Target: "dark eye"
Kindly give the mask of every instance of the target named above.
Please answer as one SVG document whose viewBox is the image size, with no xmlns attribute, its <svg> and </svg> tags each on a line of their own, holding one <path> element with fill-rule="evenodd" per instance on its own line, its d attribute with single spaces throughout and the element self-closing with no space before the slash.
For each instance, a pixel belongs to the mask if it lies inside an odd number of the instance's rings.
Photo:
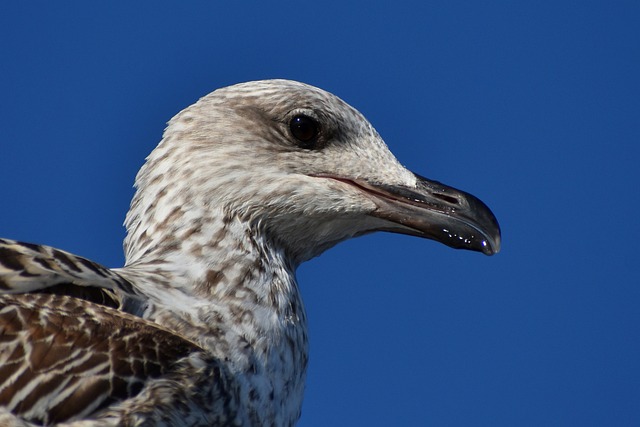
<svg viewBox="0 0 640 427">
<path fill-rule="evenodd" d="M 314 119 L 305 115 L 295 115 L 290 122 L 290 130 L 293 136 L 303 144 L 300 145 L 304 148 L 312 148 L 319 133 L 320 127 L 318 122 Z"/>
</svg>

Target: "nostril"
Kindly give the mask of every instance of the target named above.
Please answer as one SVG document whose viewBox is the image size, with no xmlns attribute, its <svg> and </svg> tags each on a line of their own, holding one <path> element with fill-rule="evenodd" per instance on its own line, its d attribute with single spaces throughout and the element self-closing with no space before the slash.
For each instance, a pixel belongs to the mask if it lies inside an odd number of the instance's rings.
<svg viewBox="0 0 640 427">
<path fill-rule="evenodd" d="M 450 204 L 457 205 L 459 204 L 459 200 L 456 198 L 452 196 L 446 195 L 444 194 L 434 193 L 433 196 Z"/>
</svg>

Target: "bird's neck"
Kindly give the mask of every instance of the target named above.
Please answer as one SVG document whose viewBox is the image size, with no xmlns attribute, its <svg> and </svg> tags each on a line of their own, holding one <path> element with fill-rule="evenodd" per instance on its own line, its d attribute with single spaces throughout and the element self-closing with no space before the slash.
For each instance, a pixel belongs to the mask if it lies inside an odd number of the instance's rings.
<svg viewBox="0 0 640 427">
<path fill-rule="evenodd" d="M 306 316 L 295 277 L 295 266 L 291 265 L 284 253 L 258 229 L 232 217 L 218 220 L 185 234 L 185 230 L 176 230 L 176 238 L 165 235 L 163 244 L 152 245 L 153 249 L 119 271 L 151 301 L 145 317 L 175 331 L 196 343 L 228 365 L 229 369 L 244 381 L 241 388 L 249 401 L 255 401 L 260 411 L 271 412 L 286 425 L 298 419 L 302 399 L 308 352 Z"/>
</svg>

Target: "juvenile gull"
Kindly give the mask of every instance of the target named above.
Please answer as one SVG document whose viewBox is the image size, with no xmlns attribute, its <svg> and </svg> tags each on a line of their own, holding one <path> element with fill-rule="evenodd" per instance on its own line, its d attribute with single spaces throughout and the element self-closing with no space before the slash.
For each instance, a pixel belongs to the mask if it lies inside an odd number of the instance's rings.
<svg viewBox="0 0 640 427">
<path fill-rule="evenodd" d="M 364 116 L 332 94 L 301 83 L 281 79 L 240 84 L 217 90 L 179 113 L 169 122 L 162 139 L 135 178 L 136 192 L 126 218 L 125 267 L 110 270 L 86 259 L 50 247 L 0 239 L 0 424 L 11 426 L 53 425 L 96 426 L 136 425 L 155 426 L 266 425 L 291 426 L 300 418 L 308 351 L 306 317 L 295 276 L 296 267 L 343 240 L 375 231 L 388 231 L 432 239 L 453 247 L 495 254 L 500 246 L 499 225 L 490 210 L 474 196 L 419 176 L 402 167 Z"/>
</svg>

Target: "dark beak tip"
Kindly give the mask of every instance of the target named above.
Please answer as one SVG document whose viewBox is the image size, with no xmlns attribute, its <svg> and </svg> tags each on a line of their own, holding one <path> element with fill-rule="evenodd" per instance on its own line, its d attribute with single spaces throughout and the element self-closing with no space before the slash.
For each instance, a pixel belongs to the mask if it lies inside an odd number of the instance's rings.
<svg viewBox="0 0 640 427">
<path fill-rule="evenodd" d="M 481 247 L 480 249 L 485 255 L 490 256 L 495 255 L 499 253 L 501 249 L 501 231 L 497 221 L 492 214 L 492 223 L 493 227 L 488 228 L 490 229 L 485 228 L 485 233 L 486 233 L 480 243 Z M 490 212 L 488 209 L 487 207 L 487 211 Z"/>
<path fill-rule="evenodd" d="M 457 239 L 453 240 L 449 239 L 439 239 L 435 237 L 431 237 L 431 238 L 455 249 L 468 250 L 476 252 L 480 252 L 488 256 L 493 256 L 500 252 L 501 246 L 500 235 L 490 237 L 486 236 L 471 238 L 465 242 L 461 242 Z"/>
<path fill-rule="evenodd" d="M 492 256 L 495 255 L 500 252 L 501 246 L 500 239 L 498 238 L 491 243 L 487 241 L 486 240 L 482 242 L 483 247 L 482 250 L 483 253 L 488 256 Z"/>
<path fill-rule="evenodd" d="M 493 222 L 495 227 L 493 235 L 491 238 L 487 238 L 483 243 L 484 249 L 483 251 L 486 255 L 491 256 L 499 253 L 501 249 L 501 241 L 502 239 L 500 226 L 499 226 L 497 221 L 494 215 Z"/>
</svg>

